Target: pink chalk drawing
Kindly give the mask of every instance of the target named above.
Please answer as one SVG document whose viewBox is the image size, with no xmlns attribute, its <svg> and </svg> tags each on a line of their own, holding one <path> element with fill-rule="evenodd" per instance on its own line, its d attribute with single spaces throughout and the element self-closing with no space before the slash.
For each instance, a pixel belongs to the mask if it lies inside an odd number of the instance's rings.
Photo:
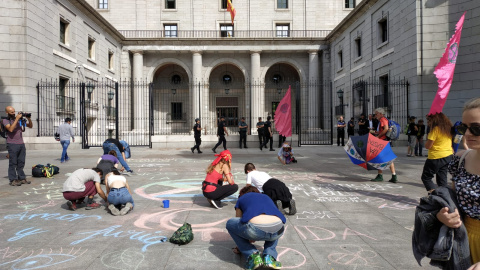
<svg viewBox="0 0 480 270">
<path fill-rule="evenodd" d="M 19 201 L 17 202 L 18 208 L 20 208 L 27 212 L 36 210 L 41 208 L 52 207 L 59 204 L 52 200 L 50 200 L 45 203 L 45 201 Z"/>
<path fill-rule="evenodd" d="M 367 266 L 370 268 L 381 268 L 381 266 L 373 264 L 372 260 L 377 257 L 377 253 L 371 250 L 365 250 L 361 247 L 356 245 L 351 244 L 348 244 L 340 246 L 341 251 L 335 251 L 331 253 L 327 256 L 328 260 L 336 264 L 348 266 Z"/>
<path fill-rule="evenodd" d="M 151 214 L 143 214 L 133 223 L 136 227 L 144 229 L 153 229 L 146 224 L 153 223 L 159 224 L 156 228 L 163 230 L 174 231 L 183 225 L 183 221 L 179 222 L 175 222 L 174 220 L 179 213 L 189 211 L 201 211 L 210 212 L 210 209 L 194 208 L 182 208 L 180 209 L 171 209 Z M 192 228 L 195 233 L 201 233 L 202 235 L 201 239 L 204 241 L 226 241 L 231 239 L 227 232 L 226 233 L 225 224 L 228 218 L 227 218 L 209 223 L 197 224 L 192 224 Z"/>
<path fill-rule="evenodd" d="M 298 233 L 299 236 L 305 240 L 318 241 L 324 241 L 336 238 L 337 234 L 333 231 L 328 229 L 316 226 L 292 226 L 294 230 Z M 363 236 L 376 241 L 376 239 L 370 236 L 351 229 L 345 226 L 342 233 L 342 240 L 346 240 L 348 236 Z M 284 233 L 281 238 L 282 240 L 288 232 L 289 233 L 288 229 L 290 226 L 286 224 Z"/>
</svg>

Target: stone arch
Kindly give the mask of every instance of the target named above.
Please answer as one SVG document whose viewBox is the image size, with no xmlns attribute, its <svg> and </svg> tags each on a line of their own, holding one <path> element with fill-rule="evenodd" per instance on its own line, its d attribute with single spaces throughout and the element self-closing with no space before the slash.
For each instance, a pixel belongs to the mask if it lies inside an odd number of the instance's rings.
<svg viewBox="0 0 480 270">
<path fill-rule="evenodd" d="M 268 62 L 262 70 L 260 78 L 263 78 L 263 82 L 265 82 L 265 77 L 267 73 L 273 65 L 278 64 L 287 64 L 294 68 L 297 72 L 300 78 L 301 82 L 303 82 L 307 81 L 306 74 L 306 72 L 302 69 L 300 64 L 296 61 L 290 58 L 278 58 Z"/>
<path fill-rule="evenodd" d="M 249 77 L 248 74 L 246 67 L 239 61 L 235 59 L 227 58 L 220 58 L 211 63 L 211 65 L 206 69 L 205 73 L 205 77 L 208 82 L 210 79 L 211 72 L 216 68 L 221 65 L 226 64 L 230 64 L 236 66 L 242 73 L 246 82 L 247 82 Z"/>
<path fill-rule="evenodd" d="M 188 76 L 188 80 L 189 82 L 192 77 L 192 72 L 190 68 L 183 62 L 177 59 L 173 58 L 166 58 L 156 61 L 153 65 L 153 67 L 149 68 L 147 75 L 147 80 L 151 82 L 152 82 L 154 78 L 153 77 L 158 69 L 163 66 L 167 64 L 174 64 L 179 66 L 183 68 L 187 74 Z"/>
</svg>

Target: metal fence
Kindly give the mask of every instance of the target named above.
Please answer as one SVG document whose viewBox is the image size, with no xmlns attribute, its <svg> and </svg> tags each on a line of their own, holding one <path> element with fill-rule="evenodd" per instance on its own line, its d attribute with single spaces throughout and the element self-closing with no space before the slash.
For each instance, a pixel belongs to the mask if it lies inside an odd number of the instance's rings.
<svg viewBox="0 0 480 270">
<path fill-rule="evenodd" d="M 240 80 L 233 83 L 221 83 L 205 82 L 185 83 L 171 82 L 155 83 L 127 80 L 116 82 L 110 80 L 98 81 L 42 81 L 37 84 L 38 98 L 38 136 L 53 136 L 58 126 L 67 117 L 72 118 L 76 134 L 81 136 L 83 148 L 101 146 L 106 138 L 115 138 L 125 140 L 131 145 L 152 146 L 152 136 L 177 135 L 192 135 L 195 117 L 200 119 L 204 135 L 216 135 L 219 116 L 226 116 L 228 134 L 238 134 L 238 123 L 243 116 L 249 126 L 248 134 L 257 135 L 256 124 L 260 116 L 264 122 L 268 116 L 274 118 L 275 110 L 291 86 L 292 124 L 292 132 L 298 139 L 298 145 L 319 145 L 332 144 L 333 140 L 335 113 L 344 113 L 344 105 L 335 107 L 331 81 L 315 81 L 303 83 L 293 80 L 273 82 L 246 83 Z M 372 112 L 374 108 L 383 107 L 387 109 L 387 115 L 403 125 L 407 115 L 407 106 L 408 83 L 404 80 L 386 82 L 370 80 L 356 82 L 352 87 L 351 114 L 357 118 L 362 113 Z M 278 133 L 273 125 L 275 135 Z"/>
</svg>

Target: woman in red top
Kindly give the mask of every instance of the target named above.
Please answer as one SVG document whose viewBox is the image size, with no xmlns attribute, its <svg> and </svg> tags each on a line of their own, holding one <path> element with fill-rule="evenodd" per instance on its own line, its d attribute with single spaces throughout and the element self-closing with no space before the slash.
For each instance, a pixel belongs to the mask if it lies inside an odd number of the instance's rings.
<svg viewBox="0 0 480 270">
<path fill-rule="evenodd" d="M 221 199 L 225 198 L 235 193 L 238 189 L 238 185 L 234 183 L 233 176 L 231 172 L 231 167 L 232 155 L 229 150 L 223 150 L 220 154 L 216 154 L 217 158 L 211 163 L 207 169 L 207 175 L 205 179 L 202 183 L 202 188 L 203 194 L 207 199 L 209 203 L 217 209 L 222 207 L 221 203 Z M 223 185 L 226 181 L 229 185 Z"/>
</svg>

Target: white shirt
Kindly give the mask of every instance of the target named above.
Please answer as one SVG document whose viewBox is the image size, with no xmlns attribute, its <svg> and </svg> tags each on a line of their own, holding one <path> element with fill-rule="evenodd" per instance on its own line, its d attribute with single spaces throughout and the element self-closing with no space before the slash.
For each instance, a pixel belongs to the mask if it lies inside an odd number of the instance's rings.
<svg viewBox="0 0 480 270">
<path fill-rule="evenodd" d="M 122 181 L 125 185 L 126 183 L 126 178 L 124 176 L 120 175 L 112 175 L 114 174 L 110 175 L 107 179 L 107 182 L 108 186 L 111 186 L 112 183 L 116 181 Z"/>
<path fill-rule="evenodd" d="M 254 170 L 254 171 L 249 172 L 247 175 L 247 184 L 253 185 L 254 186 L 261 192 L 263 192 L 262 186 L 270 179 L 273 178 L 267 174 L 267 173 Z"/>
<path fill-rule="evenodd" d="M 373 129 L 373 120 L 369 120 L 369 128 L 372 129 Z"/>
</svg>

